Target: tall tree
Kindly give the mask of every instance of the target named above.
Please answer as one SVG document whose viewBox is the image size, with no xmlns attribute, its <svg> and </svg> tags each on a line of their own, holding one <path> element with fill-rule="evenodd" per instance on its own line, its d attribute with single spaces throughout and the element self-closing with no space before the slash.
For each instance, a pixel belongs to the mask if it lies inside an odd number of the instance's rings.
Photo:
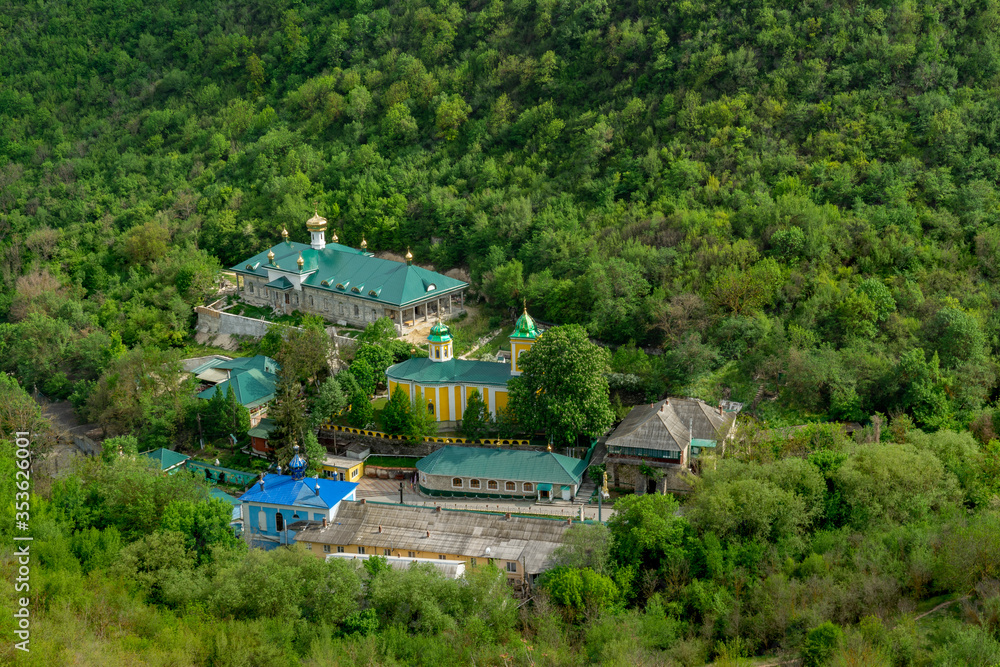
<svg viewBox="0 0 1000 667">
<path fill-rule="evenodd" d="M 608 351 L 597 346 L 588 339 L 585 329 L 577 324 L 551 328 L 543 334 L 528 352 L 522 353 L 519 362 L 523 374 L 510 380 L 510 405 L 519 422 L 529 430 L 543 430 L 555 442 L 566 444 L 574 443 L 578 434 L 599 435 L 612 425 L 614 414 L 610 405 L 607 375 L 611 358 Z"/>
<path fill-rule="evenodd" d="M 478 390 L 474 390 L 467 400 L 467 404 L 462 416 L 462 432 L 465 437 L 471 439 L 479 439 L 486 433 L 490 422 L 490 418 L 488 408 L 485 404 Z"/>
<path fill-rule="evenodd" d="M 347 405 L 347 399 L 346 395 L 337 379 L 333 377 L 329 377 L 323 382 L 318 393 L 312 400 L 310 410 L 309 421 L 311 428 L 316 428 L 326 420 L 338 415 Z"/>
</svg>

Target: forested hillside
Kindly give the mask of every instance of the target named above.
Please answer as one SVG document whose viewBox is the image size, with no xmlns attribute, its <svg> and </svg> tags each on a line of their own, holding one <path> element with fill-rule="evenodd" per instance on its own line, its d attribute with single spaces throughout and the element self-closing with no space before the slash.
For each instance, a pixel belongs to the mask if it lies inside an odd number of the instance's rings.
<svg viewBox="0 0 1000 667">
<path fill-rule="evenodd" d="M 631 369 L 652 393 L 665 388 L 751 400 L 760 389 L 797 414 L 861 420 L 874 412 L 908 412 L 923 426 L 965 425 L 991 399 L 996 383 L 997 293 L 991 282 L 1000 270 L 1000 231 L 997 227 L 1000 126 L 998 8 L 974 2 L 820 3 L 511 0 L 483 2 L 145 2 L 4 2 L 0 11 L 0 306 L 13 326 L 2 337 L 7 347 L 58 350 L 67 361 L 23 360 L 15 348 L 4 363 L 30 384 L 62 370 L 56 393 L 80 392 L 104 370 L 99 353 L 116 334 L 124 344 L 178 345 L 187 333 L 191 305 L 203 295 L 214 271 L 276 240 L 283 226 L 300 239 L 314 200 L 348 244 L 366 237 L 373 250 L 413 251 L 440 270 L 466 265 L 483 294 L 501 309 L 525 300 L 543 320 L 583 323 L 602 341 L 667 347 L 667 355 Z"/>
</svg>

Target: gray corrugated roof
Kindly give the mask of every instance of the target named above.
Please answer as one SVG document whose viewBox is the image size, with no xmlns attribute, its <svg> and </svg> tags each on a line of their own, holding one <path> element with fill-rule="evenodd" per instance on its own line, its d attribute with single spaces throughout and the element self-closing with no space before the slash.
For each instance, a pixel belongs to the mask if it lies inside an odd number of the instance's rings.
<svg viewBox="0 0 1000 667">
<path fill-rule="evenodd" d="M 405 552 L 409 550 L 460 556 L 522 561 L 528 574 L 537 574 L 545 569 L 554 551 L 561 543 L 569 523 L 564 520 L 514 516 L 508 519 L 501 515 L 430 508 L 343 501 L 334 522 L 326 528 L 303 530 L 296 535 L 296 540 L 342 546 L 355 545 Z"/>
<path fill-rule="evenodd" d="M 654 404 L 636 406 L 609 437 L 606 443 L 608 447 L 626 447 L 678 451 L 682 451 L 689 445 L 690 438 L 717 441 L 726 436 L 735 416 L 732 412 L 719 414 L 719 410 L 698 399 L 669 398 Z"/>
</svg>

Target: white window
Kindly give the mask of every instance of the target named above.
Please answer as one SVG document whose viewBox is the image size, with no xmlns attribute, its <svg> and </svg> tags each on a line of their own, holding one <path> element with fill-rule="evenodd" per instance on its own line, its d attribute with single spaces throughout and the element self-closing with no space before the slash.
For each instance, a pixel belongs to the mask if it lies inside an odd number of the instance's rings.
<svg viewBox="0 0 1000 667">
<path fill-rule="evenodd" d="M 258 524 L 259 530 L 263 531 L 267 531 L 267 516 L 264 510 L 262 508 L 258 513 Z"/>
<path fill-rule="evenodd" d="M 509 492 L 515 492 L 516 490 L 516 484 L 513 482 L 509 481 L 505 483 L 505 490 Z"/>
<path fill-rule="evenodd" d="M 366 553 L 365 548 L 366 547 L 360 546 L 358 548 L 358 554 L 362 554 L 362 555 Z"/>
<path fill-rule="evenodd" d="M 345 548 L 342 546 L 338 546 L 337 549 L 337 553 L 343 553 L 345 552 Z"/>
<path fill-rule="evenodd" d="M 305 548 L 308 550 L 312 550 L 312 544 L 308 542 L 305 543 Z"/>
<path fill-rule="evenodd" d="M 330 545 L 323 545 L 323 549 L 324 553 L 330 553 L 331 549 L 330 550 Z M 339 547 L 338 550 L 340 549 Z"/>
<path fill-rule="evenodd" d="M 507 572 L 516 573 L 517 571 L 517 563 L 515 562 L 507 562 L 506 565 Z"/>
<path fill-rule="evenodd" d="M 356 478 L 357 478 L 359 471 L 358 469 L 355 469 L 351 471 L 351 478 L 352 480 Z"/>
<path fill-rule="evenodd" d="M 391 550 L 386 548 L 387 549 L 383 549 L 383 555 L 386 556 L 390 556 L 391 554 Z"/>
<path fill-rule="evenodd" d="M 415 552 L 413 551 L 408 551 L 408 557 L 413 558 L 417 557 L 416 556 Z"/>
<path fill-rule="evenodd" d="M 471 558 L 470 561 L 470 565 L 474 567 L 475 567 L 477 563 L 475 558 Z"/>
<path fill-rule="evenodd" d="M 446 555 L 439 555 L 439 559 L 442 560 L 446 560 Z"/>
</svg>

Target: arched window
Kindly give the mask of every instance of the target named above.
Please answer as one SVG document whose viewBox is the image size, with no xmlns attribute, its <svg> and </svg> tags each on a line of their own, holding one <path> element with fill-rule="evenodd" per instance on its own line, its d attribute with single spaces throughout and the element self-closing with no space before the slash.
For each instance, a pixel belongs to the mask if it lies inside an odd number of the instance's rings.
<svg viewBox="0 0 1000 667">
<path fill-rule="evenodd" d="M 533 491 L 533 487 L 532 483 L 524 483 L 523 486 L 523 491 L 526 492 L 531 492 Z"/>
<path fill-rule="evenodd" d="M 258 526 L 259 530 L 263 531 L 267 531 L 267 516 L 265 511 L 262 508 L 258 513 Z"/>
<path fill-rule="evenodd" d="M 435 354 L 436 358 L 440 359 L 441 357 L 441 352 L 440 348 L 435 348 Z"/>
<path fill-rule="evenodd" d="M 355 317 L 359 317 L 359 308 L 356 304 L 354 307 L 354 315 Z"/>
<path fill-rule="evenodd" d="M 487 486 L 488 490 L 498 490 L 498 482 L 494 480 L 489 480 L 487 484 Z"/>
<path fill-rule="evenodd" d="M 463 485 L 462 479 L 457 477 L 452 479 L 452 486 L 456 488 L 461 488 Z"/>
<path fill-rule="evenodd" d="M 516 490 L 516 484 L 513 482 L 509 481 L 505 483 L 505 490 L 509 492 L 515 492 Z"/>
<path fill-rule="evenodd" d="M 476 479 L 472 479 L 471 481 L 470 479 L 470 488 L 474 489 L 478 489 L 482 487 L 481 486 L 480 480 Z"/>
<path fill-rule="evenodd" d="M 433 403 L 428 403 L 427 409 L 428 409 L 429 414 L 433 415 L 435 414 L 434 410 L 434 406 Z"/>
<path fill-rule="evenodd" d="M 284 518 L 281 512 L 276 513 L 276 529 L 278 532 L 283 531 L 285 527 Z"/>
</svg>

